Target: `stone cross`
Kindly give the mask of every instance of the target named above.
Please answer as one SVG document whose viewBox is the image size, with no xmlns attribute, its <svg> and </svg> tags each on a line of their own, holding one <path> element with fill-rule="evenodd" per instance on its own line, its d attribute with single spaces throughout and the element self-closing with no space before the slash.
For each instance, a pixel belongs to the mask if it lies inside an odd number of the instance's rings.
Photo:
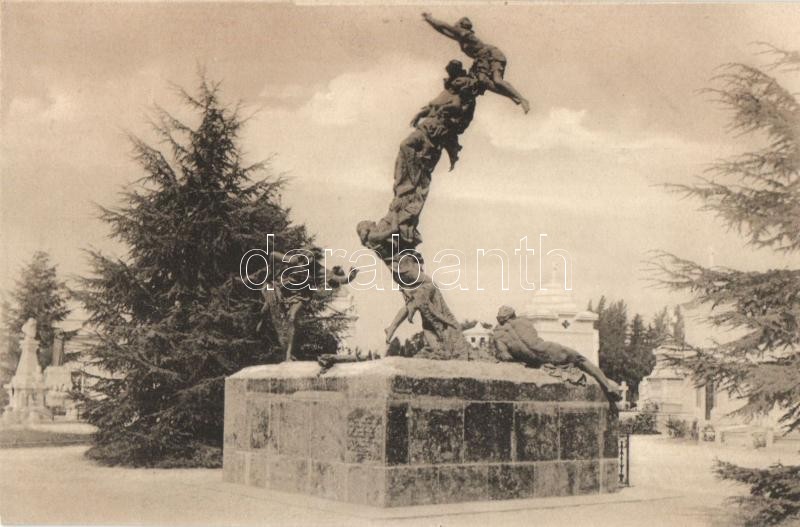
<svg viewBox="0 0 800 527">
<path fill-rule="evenodd" d="M 619 386 L 619 391 L 621 396 L 621 400 L 623 404 L 627 404 L 628 399 L 627 398 L 627 394 L 629 390 L 629 387 L 625 381 L 622 381 Z"/>
</svg>

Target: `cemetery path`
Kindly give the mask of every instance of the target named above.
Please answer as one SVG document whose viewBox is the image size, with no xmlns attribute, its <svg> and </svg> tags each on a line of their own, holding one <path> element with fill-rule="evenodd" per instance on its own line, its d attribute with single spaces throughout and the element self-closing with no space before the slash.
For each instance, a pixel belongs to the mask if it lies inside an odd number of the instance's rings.
<svg viewBox="0 0 800 527">
<path fill-rule="evenodd" d="M 83 457 L 86 446 L 0 450 L 0 521 L 4 524 L 33 523 L 87 524 L 336 526 L 493 526 L 568 525 L 621 527 L 626 526 L 718 526 L 735 524 L 736 508 L 725 503 L 725 498 L 743 491 L 744 487 L 715 480 L 709 469 L 716 457 L 751 466 L 766 466 L 773 462 L 800 463 L 797 444 L 758 451 L 703 443 L 698 445 L 678 442 L 660 437 L 636 436 L 632 442 L 632 487 L 613 495 L 572 497 L 477 504 L 461 504 L 381 510 L 335 503 L 302 496 L 267 492 L 247 487 L 222 483 L 221 470 L 197 469 L 129 469 L 99 466 Z"/>
</svg>

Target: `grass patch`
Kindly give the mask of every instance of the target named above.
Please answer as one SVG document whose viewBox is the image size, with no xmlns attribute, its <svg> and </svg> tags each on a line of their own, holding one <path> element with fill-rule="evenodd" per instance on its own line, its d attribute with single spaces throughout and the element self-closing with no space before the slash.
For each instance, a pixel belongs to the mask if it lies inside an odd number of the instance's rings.
<svg viewBox="0 0 800 527">
<path fill-rule="evenodd" d="M 92 435 L 90 434 L 56 432 L 43 430 L 27 429 L 0 429 L 0 448 L 42 447 L 43 446 L 58 446 L 84 444 L 90 444 Z"/>
</svg>

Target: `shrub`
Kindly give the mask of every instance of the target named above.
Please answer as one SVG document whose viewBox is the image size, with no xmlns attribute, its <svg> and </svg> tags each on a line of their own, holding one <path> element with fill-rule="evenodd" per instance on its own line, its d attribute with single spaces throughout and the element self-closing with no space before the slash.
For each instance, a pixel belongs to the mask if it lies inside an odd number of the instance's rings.
<svg viewBox="0 0 800 527">
<path fill-rule="evenodd" d="M 711 424 L 707 424 L 702 430 L 702 437 L 703 441 L 714 441 L 716 437 L 716 433 L 714 428 Z"/>
<path fill-rule="evenodd" d="M 647 401 L 642 404 L 640 411 L 644 413 L 649 413 L 653 414 L 657 412 L 658 412 L 659 409 L 658 404 L 652 401 Z"/>
<path fill-rule="evenodd" d="M 670 416 L 666 422 L 666 426 L 669 436 L 675 438 L 683 438 L 688 434 L 689 430 L 689 426 L 687 421 Z"/>
<path fill-rule="evenodd" d="M 656 426 L 656 416 L 654 412 L 643 411 L 638 413 L 633 417 L 620 420 L 620 429 L 621 433 L 640 434 L 658 434 Z"/>
<path fill-rule="evenodd" d="M 764 448 L 767 446 L 768 440 L 767 436 L 767 432 L 763 431 L 756 431 L 751 434 L 753 448 Z"/>
</svg>

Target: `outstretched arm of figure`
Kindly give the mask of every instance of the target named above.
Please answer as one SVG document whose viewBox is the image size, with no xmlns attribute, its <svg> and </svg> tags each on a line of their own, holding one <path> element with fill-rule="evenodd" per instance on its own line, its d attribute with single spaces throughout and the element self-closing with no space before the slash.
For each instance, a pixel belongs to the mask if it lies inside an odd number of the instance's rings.
<svg viewBox="0 0 800 527">
<path fill-rule="evenodd" d="M 421 109 L 412 119 L 410 123 L 411 127 L 416 127 L 420 120 L 430 115 L 432 111 L 431 105 L 427 105 Z"/>
<path fill-rule="evenodd" d="M 393 211 L 390 215 L 390 235 L 398 232 L 400 220 L 399 219 L 399 214 L 397 211 Z"/>
<path fill-rule="evenodd" d="M 388 216 L 390 221 L 388 226 L 382 230 L 376 228 L 370 231 L 367 236 L 368 241 L 373 244 L 379 243 L 384 241 L 391 237 L 391 235 L 397 232 L 399 227 L 399 220 L 397 212 L 390 212 Z M 384 224 L 383 219 L 378 225 Z"/>
<path fill-rule="evenodd" d="M 460 326 L 451 319 L 447 318 L 448 317 L 437 316 L 437 317 L 442 323 L 455 329 L 460 330 Z"/>
<path fill-rule="evenodd" d="M 450 167 L 449 171 L 453 170 L 457 161 L 459 157 L 458 154 L 462 147 L 459 143 L 457 137 L 454 137 L 452 141 L 448 141 L 444 144 L 444 148 L 448 155 L 450 162 Z"/>
<path fill-rule="evenodd" d="M 496 356 L 498 360 L 511 362 L 515 360 L 514 359 L 509 352 L 506 344 L 501 340 L 495 339 Z"/>
<path fill-rule="evenodd" d="M 409 323 L 413 323 L 414 321 L 414 317 L 418 309 L 415 305 L 411 304 L 412 305 L 407 306 L 407 316 L 406 318 Z"/>
<path fill-rule="evenodd" d="M 390 343 L 394 334 L 400 325 L 409 315 L 408 309 L 404 305 L 397 313 L 395 317 L 389 326 L 385 329 L 386 337 L 386 343 Z"/>
<path fill-rule="evenodd" d="M 430 13 L 424 12 L 422 16 L 426 22 L 434 28 L 438 32 L 454 40 L 460 40 L 462 37 L 462 32 L 456 28 L 442 21 L 436 19 L 431 16 Z"/>
</svg>

